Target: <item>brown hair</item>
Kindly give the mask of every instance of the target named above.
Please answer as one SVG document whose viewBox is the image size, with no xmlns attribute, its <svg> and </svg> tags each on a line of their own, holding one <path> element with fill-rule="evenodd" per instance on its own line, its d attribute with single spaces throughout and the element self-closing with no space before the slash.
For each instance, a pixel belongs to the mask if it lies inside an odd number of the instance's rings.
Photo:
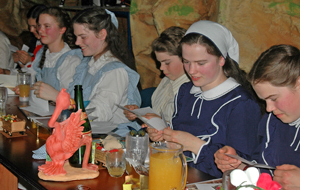
<svg viewBox="0 0 315 190">
<path fill-rule="evenodd" d="M 51 7 L 44 9 L 39 15 L 43 14 L 47 14 L 55 18 L 60 28 L 66 27 L 66 30 L 64 34 L 63 35 L 63 40 L 68 44 L 70 48 L 74 48 L 78 47 L 75 44 L 75 40 L 72 27 L 71 26 L 71 19 L 68 13 L 64 10 L 58 7 Z M 44 45 L 44 49 L 40 62 L 39 66 L 41 69 L 43 68 L 45 59 L 46 51 L 48 49 L 47 45 Z M 37 21 L 38 23 L 39 16 L 37 17 Z"/>
<path fill-rule="evenodd" d="M 163 31 L 160 36 L 153 41 L 151 45 L 152 51 L 153 52 L 157 51 L 158 52 L 166 52 L 170 54 L 171 55 L 179 55 L 178 48 L 180 41 L 185 34 L 186 30 L 186 29 L 180 27 L 174 26 L 172 26 Z"/>
<path fill-rule="evenodd" d="M 248 75 L 248 80 L 253 84 L 257 84 L 257 83 L 266 81 L 270 83 L 275 86 L 285 86 L 294 87 L 300 75 L 300 50 L 294 46 L 288 45 L 276 45 L 271 47 L 267 50 L 261 54 L 254 64 Z"/>
<path fill-rule="evenodd" d="M 206 47 L 208 53 L 215 56 L 219 57 L 223 57 L 221 52 L 211 40 L 205 36 L 201 34 L 195 33 L 190 33 L 183 37 L 183 38 L 180 43 L 179 49 L 180 53 L 180 57 L 182 57 L 182 45 L 185 44 L 191 45 L 194 44 L 199 44 L 205 47 Z M 228 56 L 225 59 L 225 63 L 223 67 L 224 72 L 227 77 L 231 77 L 233 78 L 253 95 L 255 94 L 249 82 L 246 77 L 246 73 L 244 70 L 240 69 L 237 62 L 232 59 Z"/>
<path fill-rule="evenodd" d="M 104 8 L 95 7 L 93 8 L 88 8 L 76 14 L 72 21 L 72 24 L 76 23 L 84 25 L 90 30 L 97 34 L 104 28 L 107 32 L 107 36 L 105 40 L 107 42 L 108 46 L 104 49 L 102 53 L 107 52 L 105 51 L 110 50 L 113 55 L 122 62 L 134 70 L 136 70 L 134 63 L 134 58 L 130 54 L 127 48 L 126 42 L 123 39 L 115 26 L 111 20 L 111 15 L 106 12 Z"/>
</svg>

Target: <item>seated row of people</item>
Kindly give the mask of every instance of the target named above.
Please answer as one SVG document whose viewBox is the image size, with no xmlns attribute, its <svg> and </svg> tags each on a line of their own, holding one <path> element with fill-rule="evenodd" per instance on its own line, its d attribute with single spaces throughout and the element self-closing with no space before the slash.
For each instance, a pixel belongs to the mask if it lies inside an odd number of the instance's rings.
<svg viewBox="0 0 315 190">
<path fill-rule="evenodd" d="M 164 140 L 178 142 L 184 146 L 184 154 L 194 159 L 188 164 L 215 177 L 221 177 L 224 171 L 237 168 L 244 168 L 240 161 L 229 157 L 224 153 L 238 155 L 244 158 L 275 167 L 277 170 L 261 170 L 261 172 L 268 172 L 281 184 L 283 189 L 299 189 L 300 183 L 300 77 L 300 51 L 295 47 L 288 45 L 275 45 L 262 53 L 247 76 L 238 66 L 239 56 L 238 44 L 228 29 L 217 23 L 209 21 L 198 21 L 190 26 L 186 33 L 179 43 L 179 55 L 183 62 L 184 68 L 191 81 L 182 85 L 175 97 L 174 102 L 175 109 L 170 122 L 170 127 L 159 131 L 145 125 L 149 134 L 151 141 L 160 141 Z M 129 112 L 124 113 L 132 120 L 135 116 Z M 147 114 L 145 118 L 160 117 L 154 114 Z M 266 106 L 266 112 L 262 118 L 261 108 Z M 261 100 L 265 101 L 265 106 L 260 104 Z"/>
<path fill-rule="evenodd" d="M 276 45 L 264 52 L 255 63 L 248 76 L 239 66 L 239 47 L 231 32 L 226 27 L 211 21 L 198 21 L 190 26 L 187 31 L 179 27 L 171 27 L 165 30 L 151 45 L 156 58 L 161 64 L 160 69 L 166 74 L 152 96 L 152 108 L 158 113 L 164 113 L 169 124 L 168 128 L 159 131 L 144 125 L 152 141 L 166 140 L 181 143 L 184 147 L 185 155 L 194 159 L 188 164 L 215 177 L 222 177 L 222 172 L 242 166 L 240 162 L 225 155 L 225 153 L 236 154 L 247 159 L 254 160 L 276 167 L 276 171 L 262 171 L 271 173 L 276 181 L 280 182 L 284 189 L 292 189 L 299 186 L 300 134 L 300 107 L 300 56 L 299 49 L 289 45 Z M 97 121 L 106 121 L 116 126 L 135 120 L 136 116 L 129 112 L 119 109 L 115 104 L 123 105 L 130 109 L 136 109 L 140 107 L 141 100 L 137 85 L 139 81 L 139 75 L 132 66 L 127 49 L 120 40 L 117 20 L 113 14 L 101 8 L 93 8 L 87 9 L 75 15 L 71 22 L 68 14 L 59 8 L 46 8 L 39 15 L 37 19 L 38 31 L 43 46 L 38 52 L 31 66 L 36 72 L 37 81 L 32 87 L 36 96 L 48 100 L 55 101 L 58 93 L 62 88 L 66 88 L 73 98 L 73 87 L 78 84 L 83 85 L 83 96 L 88 108 L 97 108 L 91 115 L 98 117 Z M 262 117 L 262 106 L 258 98 L 265 101 L 267 113 Z M 154 114 L 147 114 L 145 118 L 160 117 Z M 288 179 L 290 175 L 294 180 Z M 71 32 L 72 28 L 75 38 Z"/>
</svg>

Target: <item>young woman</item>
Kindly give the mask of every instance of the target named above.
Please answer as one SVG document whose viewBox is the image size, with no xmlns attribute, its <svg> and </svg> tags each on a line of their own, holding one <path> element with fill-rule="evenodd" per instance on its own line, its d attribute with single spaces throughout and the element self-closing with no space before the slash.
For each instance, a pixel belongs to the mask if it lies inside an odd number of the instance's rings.
<svg viewBox="0 0 315 190">
<path fill-rule="evenodd" d="M 253 66 L 249 74 L 249 79 L 258 97 L 265 101 L 267 105 L 266 109 L 268 113 L 266 113 L 259 124 L 258 138 L 260 141 L 258 147 L 250 158 L 257 161 L 257 162 L 276 167 L 275 171 L 262 169 L 261 172 L 267 172 L 273 175 L 273 179 L 281 184 L 283 190 L 299 189 L 300 183 L 300 93 L 300 51 L 295 47 L 288 45 L 276 45 L 263 52 Z M 224 147 L 215 153 L 215 160 L 218 166 L 223 172 L 238 167 L 244 167 L 241 162 L 227 156 L 223 153 L 237 154 L 233 145 Z"/>
<path fill-rule="evenodd" d="M 174 97 L 177 93 L 180 86 L 184 83 L 189 81 L 188 77 L 185 73 L 181 58 L 179 57 L 178 48 L 179 43 L 186 31 L 185 29 L 179 27 L 173 26 L 163 31 L 159 37 L 154 40 L 151 46 L 154 54 L 155 59 L 161 64 L 160 69 L 165 76 L 155 90 L 153 94 L 151 99 L 152 103 L 152 108 L 157 114 L 163 112 L 166 121 L 171 121 L 172 115 L 174 111 Z M 137 117 L 135 115 L 127 111 L 123 112 L 129 120 L 133 120 Z M 140 108 L 134 105 L 128 105 L 124 106 L 131 110 Z"/>
<path fill-rule="evenodd" d="M 31 40 L 30 41 L 29 53 L 23 50 L 18 50 L 12 54 L 12 56 L 14 60 L 14 62 L 19 63 L 20 68 L 16 69 L 16 68 L 4 71 L 6 75 L 7 74 L 16 75 L 19 71 L 31 73 L 33 78 L 32 80 L 35 81 L 35 72 L 33 68 L 32 67 L 32 62 L 35 58 L 36 54 L 38 51 L 42 46 L 41 42 L 40 41 L 40 36 L 37 31 L 37 25 L 36 20 L 41 12 L 42 11 L 47 8 L 46 6 L 41 4 L 37 4 L 30 8 L 30 9 L 27 14 L 27 21 L 29 29 L 29 30 L 33 35 Z M 30 54 L 31 51 L 33 55 Z"/>
<path fill-rule="evenodd" d="M 6 34 L 1 31 L 0 32 L 0 55 L 1 59 L 0 64 L 0 74 L 9 74 L 11 68 L 12 70 L 16 65 L 14 62 L 14 61 L 9 45 L 10 47 L 11 43 L 9 39 Z"/>
<path fill-rule="evenodd" d="M 27 21 L 29 29 L 29 30 L 33 35 L 31 40 L 30 41 L 30 47 L 29 52 L 33 53 L 33 55 L 31 55 L 27 52 L 22 50 L 18 50 L 16 53 L 18 57 L 19 61 L 24 65 L 20 65 L 23 71 L 24 66 L 29 68 L 31 63 L 35 58 L 37 52 L 42 46 L 41 42 L 40 41 L 40 36 L 37 31 L 37 25 L 36 20 L 41 12 L 48 7 L 42 4 L 37 4 L 30 8 L 27 14 Z"/>
<path fill-rule="evenodd" d="M 129 120 L 123 115 L 123 110 L 117 107 L 116 104 L 122 105 L 133 104 L 140 105 L 141 101 L 140 94 L 137 87 L 139 80 L 139 74 L 127 66 L 132 64 L 132 62 L 128 52 L 127 47 L 122 44 L 117 28 L 112 21 L 113 17 L 104 9 L 98 7 L 86 9 L 74 16 L 73 21 L 74 34 L 77 36 L 76 45 L 80 46 L 85 57 L 77 68 L 76 73 L 68 91 L 73 95 L 73 91 L 74 85 L 78 84 L 82 85 L 84 101 L 89 102 L 86 108 L 97 108 L 88 116 L 93 116 L 97 117 L 96 121 L 107 121 L 108 125 L 116 126 L 121 123 L 125 123 Z"/>
<path fill-rule="evenodd" d="M 184 83 L 189 81 L 188 77 L 185 73 L 181 59 L 179 56 L 178 47 L 180 41 L 185 34 L 186 30 L 180 27 L 173 26 L 163 31 L 160 36 L 153 41 L 151 46 L 154 59 L 160 63 L 160 68 L 165 76 L 160 83 L 153 93 L 151 98 L 152 108 L 155 112 L 159 114 L 162 112 L 166 121 L 170 121 L 172 117 L 174 110 L 174 97 L 177 93 L 180 86 Z M 141 128 L 139 124 L 135 121 L 130 123 L 121 124 L 115 132 L 121 136 L 125 136 L 130 130 L 125 126 L 131 126 L 136 129 Z M 131 121 L 136 120 L 136 115 L 128 111 L 124 111 L 125 116 Z M 136 105 L 126 105 L 125 107 L 132 110 L 140 108 Z"/>
<path fill-rule="evenodd" d="M 182 40 L 180 45 L 184 67 L 193 82 L 183 84 L 180 88 L 175 100 L 175 111 L 173 116 L 171 128 L 167 128 L 162 131 L 157 131 L 153 129 L 148 129 L 151 140 L 156 141 L 164 139 L 165 140 L 178 142 L 184 145 L 184 154 L 193 158 L 194 162 L 189 162 L 188 164 L 215 177 L 222 177 L 222 173 L 215 164 L 213 155 L 217 150 L 225 145 L 233 145 L 236 149 L 238 153 L 245 157 L 249 156 L 257 143 L 255 136 L 251 135 L 257 133 L 257 126 L 261 116 L 260 110 L 259 106 L 251 92 L 250 84 L 246 79 L 245 73 L 238 67 L 239 53 L 238 44 L 228 29 L 217 23 L 209 21 L 198 21 L 190 26 Z"/>
<path fill-rule="evenodd" d="M 58 93 L 63 88 L 68 88 L 70 82 L 72 82 L 76 66 L 79 65 L 83 56 L 80 49 L 70 49 L 76 47 L 74 43 L 75 39 L 70 27 L 71 23 L 69 15 L 63 10 L 57 7 L 51 7 L 42 11 L 39 16 L 37 21 L 38 25 L 37 29 L 41 39 L 41 43 L 45 45 L 39 50 L 33 63 L 33 67 L 36 72 L 36 79 L 37 81 L 32 87 L 36 96 L 47 100 L 55 101 Z"/>
</svg>

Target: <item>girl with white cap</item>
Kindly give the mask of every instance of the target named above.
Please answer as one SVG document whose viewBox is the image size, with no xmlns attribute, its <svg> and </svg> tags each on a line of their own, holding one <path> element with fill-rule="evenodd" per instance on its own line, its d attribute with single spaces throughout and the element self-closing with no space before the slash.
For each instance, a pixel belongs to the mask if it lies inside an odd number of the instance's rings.
<svg viewBox="0 0 315 190">
<path fill-rule="evenodd" d="M 171 123 L 171 127 L 160 131 L 153 129 L 148 129 L 151 140 L 156 141 L 164 139 L 165 140 L 178 142 L 184 145 L 184 154 L 193 158 L 193 162 L 189 162 L 188 164 L 215 177 L 222 177 L 222 173 L 215 164 L 213 155 L 217 150 L 225 145 L 230 145 L 234 147 L 239 154 L 246 158 L 251 154 L 257 142 L 256 136 L 257 126 L 261 116 L 260 108 L 251 92 L 250 84 L 246 79 L 246 74 L 238 67 L 239 55 L 239 51 L 238 44 L 228 29 L 217 23 L 210 21 L 198 21 L 189 28 L 181 41 L 181 48 L 184 67 L 192 82 L 183 84 L 180 88 L 175 100 L 175 109 Z"/>
</svg>

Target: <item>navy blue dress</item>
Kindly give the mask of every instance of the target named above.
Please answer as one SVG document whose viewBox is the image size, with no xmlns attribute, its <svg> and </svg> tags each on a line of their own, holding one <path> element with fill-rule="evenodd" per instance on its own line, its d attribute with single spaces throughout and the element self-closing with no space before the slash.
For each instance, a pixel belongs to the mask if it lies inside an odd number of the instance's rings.
<svg viewBox="0 0 315 190">
<path fill-rule="evenodd" d="M 179 130 L 188 132 L 204 140 L 205 144 L 200 149 L 198 155 L 194 155 L 189 151 L 184 152 L 185 155 L 195 158 L 194 162 L 189 162 L 188 164 L 198 169 L 215 177 L 222 177 L 222 173 L 217 167 L 214 161 L 214 153 L 219 149 L 226 145 L 233 147 L 239 155 L 245 158 L 249 158 L 258 144 L 257 134 L 258 130 L 258 124 L 261 118 L 260 108 L 254 97 L 232 78 L 228 78 L 225 82 L 214 88 L 204 92 L 198 87 L 193 86 L 191 82 L 183 84 L 180 88 L 175 100 L 175 109 L 172 121 L 172 126 L 174 130 Z"/>
<path fill-rule="evenodd" d="M 259 125 L 259 129 L 258 134 L 260 144 L 253 154 L 252 159 L 259 163 L 263 163 L 274 167 L 285 164 L 296 165 L 294 166 L 300 167 L 300 119 L 296 120 L 296 121 L 289 124 L 284 123 L 273 114 L 269 113 L 264 115 Z M 266 172 L 273 175 L 273 170 L 261 169 L 261 172 Z"/>
</svg>

